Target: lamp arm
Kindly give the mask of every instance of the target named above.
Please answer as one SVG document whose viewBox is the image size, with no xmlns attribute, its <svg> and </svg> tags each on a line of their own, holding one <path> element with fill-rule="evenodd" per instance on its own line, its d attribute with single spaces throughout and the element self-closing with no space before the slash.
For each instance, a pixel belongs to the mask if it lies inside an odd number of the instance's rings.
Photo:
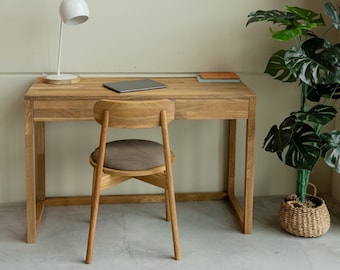
<svg viewBox="0 0 340 270">
<path fill-rule="evenodd" d="M 57 75 L 59 79 L 60 77 L 60 73 L 61 57 L 62 46 L 63 30 L 63 22 L 61 19 L 60 25 L 60 29 L 59 42 L 58 59 L 57 70 Z"/>
</svg>

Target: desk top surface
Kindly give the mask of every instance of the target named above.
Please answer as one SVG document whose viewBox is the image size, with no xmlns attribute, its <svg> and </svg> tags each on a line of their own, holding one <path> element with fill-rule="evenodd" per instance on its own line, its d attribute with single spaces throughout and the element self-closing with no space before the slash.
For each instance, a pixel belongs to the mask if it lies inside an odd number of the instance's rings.
<svg viewBox="0 0 340 270">
<path fill-rule="evenodd" d="M 36 79 L 25 95 L 25 99 L 33 100 L 46 99 L 101 99 L 105 98 L 112 99 L 123 99 L 144 98 L 156 99 L 154 98 L 183 99 L 194 99 L 192 98 L 213 99 L 219 98 L 226 99 L 252 99 L 256 97 L 255 93 L 243 83 L 198 83 L 195 77 L 157 77 L 149 78 L 167 84 L 168 88 L 122 93 L 118 93 L 104 87 L 102 83 L 127 80 L 144 79 L 139 77 L 134 78 L 130 77 L 126 78 L 97 78 L 81 78 L 80 82 L 66 85 L 56 85 L 45 83 L 43 78 Z"/>
</svg>

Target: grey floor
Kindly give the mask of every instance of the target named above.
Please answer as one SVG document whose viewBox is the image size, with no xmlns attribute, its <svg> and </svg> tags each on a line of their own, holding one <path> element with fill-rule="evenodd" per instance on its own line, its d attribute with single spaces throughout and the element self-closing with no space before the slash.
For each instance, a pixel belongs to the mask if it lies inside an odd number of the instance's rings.
<svg viewBox="0 0 340 270">
<path fill-rule="evenodd" d="M 173 254 L 170 225 L 163 220 L 163 204 L 155 203 L 142 204 L 102 205 L 100 209 L 95 246 L 94 260 L 91 265 L 84 264 L 88 228 L 89 206 L 52 207 L 46 208 L 36 244 L 26 244 L 25 239 L 25 204 L 0 205 L 0 269 L 42 269 L 46 270 L 69 269 L 75 270 L 80 269 L 155 269 L 159 270 L 174 269 L 196 270 L 203 269 L 257 269 L 261 270 L 294 269 L 340 269 L 340 206 L 333 201 L 329 202 L 332 218 L 332 224 L 328 233 L 321 237 L 307 239 L 291 236 L 280 229 L 278 223 L 278 210 L 281 198 L 277 197 L 254 198 L 254 213 L 253 232 L 250 236 L 242 234 L 228 203 L 223 201 L 189 202 L 177 202 L 182 260 L 176 261 L 172 258 Z"/>
</svg>

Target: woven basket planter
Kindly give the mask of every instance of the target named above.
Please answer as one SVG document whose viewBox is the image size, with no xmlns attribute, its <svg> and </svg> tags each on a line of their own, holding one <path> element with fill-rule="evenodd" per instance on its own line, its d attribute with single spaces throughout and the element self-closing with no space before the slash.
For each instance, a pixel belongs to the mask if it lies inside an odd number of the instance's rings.
<svg viewBox="0 0 340 270">
<path fill-rule="evenodd" d="M 287 196 L 281 204 L 279 215 L 279 221 L 282 228 L 289 233 L 296 236 L 305 237 L 316 237 L 320 236 L 324 234 L 329 230 L 330 226 L 330 215 L 328 209 L 324 200 L 316 195 L 316 189 L 313 184 L 314 193 L 313 195 L 307 194 L 306 201 L 305 205 L 300 202 L 295 194 Z"/>
</svg>

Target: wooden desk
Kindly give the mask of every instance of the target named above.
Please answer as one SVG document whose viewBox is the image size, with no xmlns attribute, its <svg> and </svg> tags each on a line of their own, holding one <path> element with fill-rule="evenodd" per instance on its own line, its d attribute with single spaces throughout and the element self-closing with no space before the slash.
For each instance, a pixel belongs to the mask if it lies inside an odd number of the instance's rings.
<svg viewBox="0 0 340 270">
<path fill-rule="evenodd" d="M 72 85 L 53 85 L 44 83 L 43 79 L 39 78 L 33 84 L 24 96 L 25 108 L 25 146 L 27 197 L 27 243 L 35 243 L 44 207 L 52 205 L 86 204 L 90 202 L 90 196 L 49 198 L 45 197 L 45 128 L 44 123 L 49 121 L 70 121 L 93 120 L 92 109 L 96 101 L 102 99 L 158 99 L 165 98 L 175 101 L 176 109 L 175 119 L 224 119 L 229 120 L 228 149 L 228 156 L 226 182 L 226 191 L 214 193 L 194 194 L 177 194 L 176 199 L 181 200 L 208 199 L 224 198 L 228 197 L 242 226 L 243 233 L 250 234 L 252 230 L 253 190 L 254 137 L 255 127 L 255 109 L 256 97 L 254 93 L 242 83 L 197 83 L 195 78 L 154 78 L 168 85 L 166 89 L 119 94 L 102 87 L 102 83 L 124 79 L 101 78 L 82 78 L 80 82 Z M 244 194 L 244 203 L 243 209 L 234 194 L 236 123 L 236 119 L 246 119 L 246 140 Z M 103 198 L 102 203 L 109 203 L 129 201 L 156 201 L 164 199 L 159 195 L 108 196 Z"/>
</svg>

